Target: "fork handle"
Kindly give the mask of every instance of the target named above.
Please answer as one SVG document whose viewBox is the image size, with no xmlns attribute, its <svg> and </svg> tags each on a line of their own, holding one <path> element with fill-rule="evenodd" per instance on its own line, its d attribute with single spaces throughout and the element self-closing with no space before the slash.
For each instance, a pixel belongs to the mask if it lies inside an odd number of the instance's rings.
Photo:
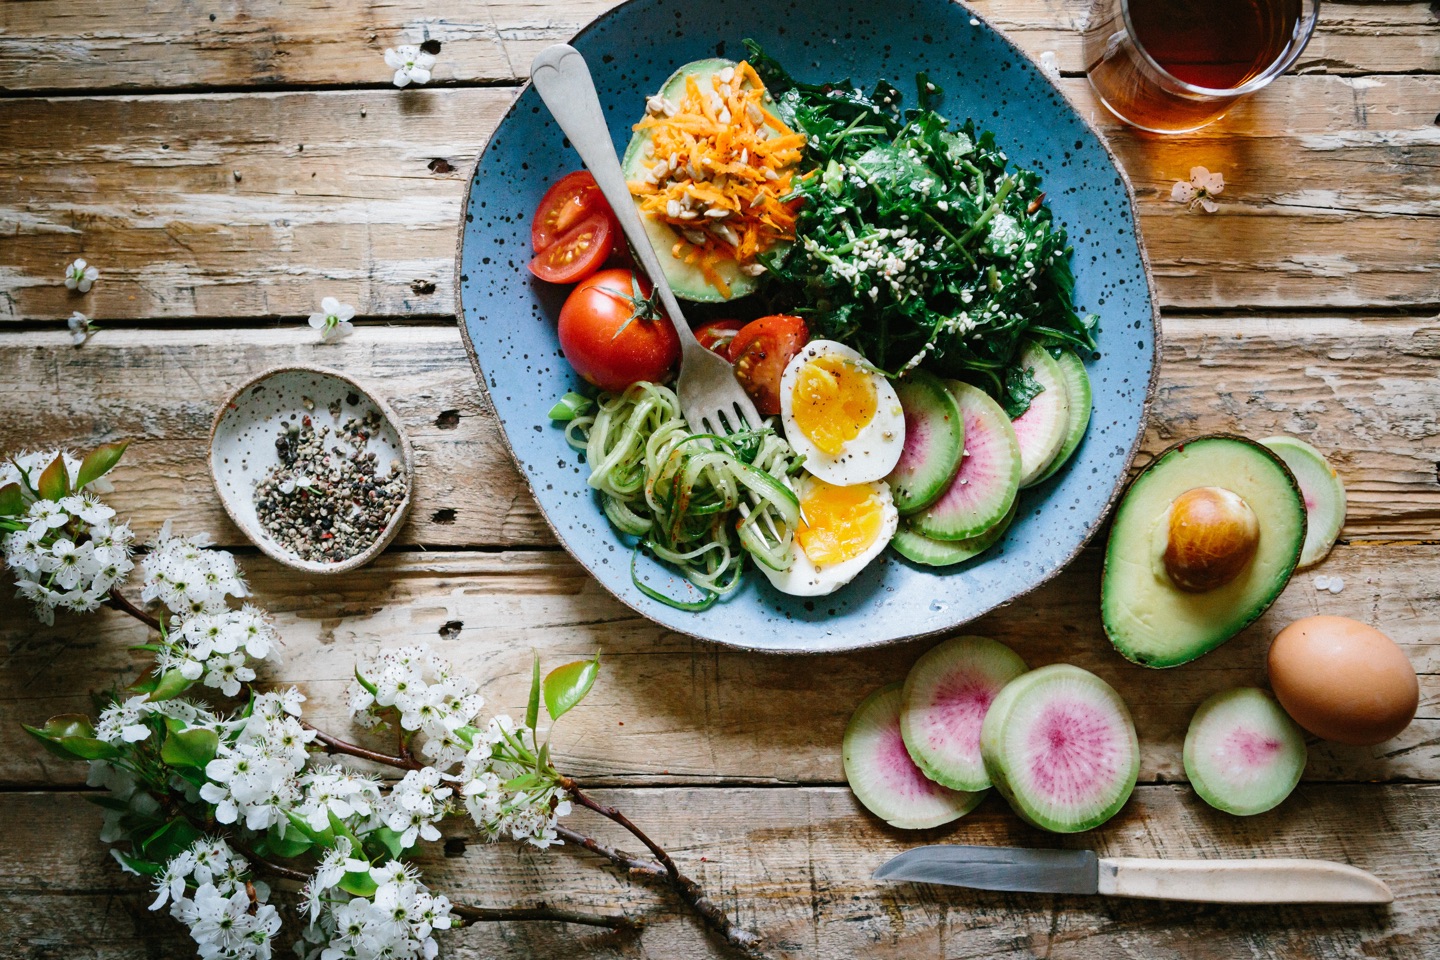
<svg viewBox="0 0 1440 960">
<path fill-rule="evenodd" d="M 640 264 L 658 292 L 663 306 L 680 339 L 683 351 L 703 350 L 690 329 L 669 284 L 631 196 L 586 62 L 579 51 L 567 44 L 556 44 L 543 49 L 532 62 L 530 81 L 595 180 L 600 191 L 610 205 Z"/>
</svg>

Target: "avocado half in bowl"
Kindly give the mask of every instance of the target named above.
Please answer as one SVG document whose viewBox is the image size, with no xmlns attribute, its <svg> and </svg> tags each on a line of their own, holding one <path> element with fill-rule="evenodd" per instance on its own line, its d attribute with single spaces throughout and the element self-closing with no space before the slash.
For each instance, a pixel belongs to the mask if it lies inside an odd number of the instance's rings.
<svg viewBox="0 0 1440 960">
<path fill-rule="evenodd" d="M 1189 662 L 1221 645 L 1257 619 L 1284 589 L 1297 565 L 1306 536 L 1306 508 L 1297 480 L 1281 459 L 1261 444 L 1239 436 L 1218 433 L 1181 442 L 1163 452 L 1130 484 L 1117 509 L 1106 549 L 1101 598 L 1102 619 L 1109 639 L 1128 660 L 1150 667 L 1169 667 Z"/>
</svg>

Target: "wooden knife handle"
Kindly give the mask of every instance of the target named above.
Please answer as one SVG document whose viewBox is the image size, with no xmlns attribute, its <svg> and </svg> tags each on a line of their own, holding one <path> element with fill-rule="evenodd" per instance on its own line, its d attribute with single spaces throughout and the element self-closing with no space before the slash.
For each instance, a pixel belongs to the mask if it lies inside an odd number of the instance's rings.
<svg viewBox="0 0 1440 960">
<path fill-rule="evenodd" d="M 1138 898 L 1220 903 L 1391 903 L 1394 897 L 1387 885 L 1376 877 L 1353 866 L 1328 861 L 1301 859 L 1169 860 L 1139 858 L 1102 858 L 1099 862 L 1099 894 Z"/>
</svg>

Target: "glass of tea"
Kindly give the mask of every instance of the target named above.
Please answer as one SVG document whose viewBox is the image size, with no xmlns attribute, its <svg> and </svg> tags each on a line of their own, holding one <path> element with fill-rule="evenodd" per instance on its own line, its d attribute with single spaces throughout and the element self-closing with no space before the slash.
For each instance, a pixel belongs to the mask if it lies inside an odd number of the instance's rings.
<svg viewBox="0 0 1440 960">
<path fill-rule="evenodd" d="M 1238 101 L 1264 87 L 1296 61 L 1315 29 L 1321 0 L 1094 0 L 1084 32 L 1084 51 L 1089 81 L 1104 105 L 1119 118 L 1136 127 L 1158 133 L 1180 133 L 1195 130 L 1221 117 Z"/>
</svg>

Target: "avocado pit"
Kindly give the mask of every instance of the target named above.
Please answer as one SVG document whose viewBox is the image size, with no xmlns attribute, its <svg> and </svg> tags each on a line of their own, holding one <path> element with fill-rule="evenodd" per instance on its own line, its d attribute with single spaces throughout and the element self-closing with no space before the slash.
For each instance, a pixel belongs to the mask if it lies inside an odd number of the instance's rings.
<svg viewBox="0 0 1440 960">
<path fill-rule="evenodd" d="M 1246 500 L 1232 491 L 1218 486 L 1205 486 L 1188 490 L 1176 497 L 1169 510 L 1168 535 L 1163 556 L 1165 571 L 1178 589 L 1193 593 L 1210 591 L 1233 581 L 1254 557 L 1259 544 L 1260 528 L 1258 519 Z"/>
</svg>

